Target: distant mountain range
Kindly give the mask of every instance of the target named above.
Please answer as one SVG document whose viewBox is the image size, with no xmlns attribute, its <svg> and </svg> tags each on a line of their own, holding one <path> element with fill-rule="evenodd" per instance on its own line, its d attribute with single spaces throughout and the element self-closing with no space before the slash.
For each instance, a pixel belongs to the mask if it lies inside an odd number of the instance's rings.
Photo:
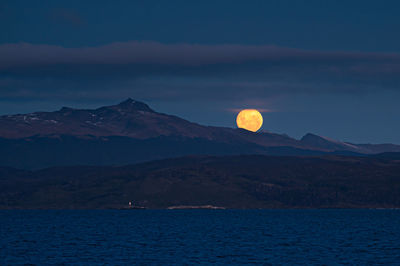
<svg viewBox="0 0 400 266">
<path fill-rule="evenodd" d="M 387 152 L 400 152 L 400 145 L 388 144 L 356 144 L 338 141 L 308 133 L 299 140 L 287 136 L 263 131 L 255 133 L 240 129 L 206 126 L 193 123 L 178 117 L 156 112 L 144 103 L 129 99 L 116 105 L 102 107 L 93 110 L 85 109 L 76 109 L 64 107 L 57 111 L 0 116 L 0 166 L 6 166 L 37 169 L 51 166 L 84 164 L 95 165 L 119 165 L 187 155 L 223 155 L 246 154 L 293 155 L 312 155 L 331 154 L 354 155 L 359 156 Z"/>
</svg>

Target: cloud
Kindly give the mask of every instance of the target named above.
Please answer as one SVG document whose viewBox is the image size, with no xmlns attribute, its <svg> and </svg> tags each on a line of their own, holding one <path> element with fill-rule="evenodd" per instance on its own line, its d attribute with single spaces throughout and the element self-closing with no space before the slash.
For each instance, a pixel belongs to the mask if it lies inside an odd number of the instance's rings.
<svg viewBox="0 0 400 266">
<path fill-rule="evenodd" d="M 262 113 L 267 113 L 276 112 L 276 110 L 269 109 L 263 108 L 258 108 L 257 110 Z M 242 110 L 246 108 L 240 107 L 242 108 L 228 108 L 227 111 L 234 113 L 238 113 Z"/>
<path fill-rule="evenodd" d="M 0 99 L 67 99 L 72 100 L 119 99 L 127 97 L 150 100 L 181 101 L 191 101 L 212 99 L 222 101 L 248 102 L 267 99 L 276 95 L 299 93 L 347 93 L 356 94 L 400 89 L 400 55 L 393 53 L 370 53 L 327 51 L 312 51 L 273 46 L 171 44 L 163 44 L 155 42 L 139 42 L 133 41 L 115 43 L 94 47 L 68 48 L 52 45 L 38 45 L 23 43 L 0 45 Z"/>
<path fill-rule="evenodd" d="M 7 44 L 0 45 L 0 55 L 2 59 L 0 63 L 0 68 L 25 67 L 65 64 L 70 65 L 116 65 L 139 64 L 197 66 L 215 64 L 236 64 L 252 62 L 267 62 L 297 64 L 327 64 L 332 66 L 351 63 L 356 65 L 362 63 L 384 63 L 390 72 L 394 67 L 399 70 L 400 54 L 378 53 L 334 52 L 311 51 L 273 46 L 223 45 L 170 44 L 163 44 L 155 42 L 133 42 L 118 42 L 106 45 L 95 47 L 69 48 L 52 45 L 35 45 L 27 43 Z M 363 70 L 355 68 L 354 71 Z"/>
</svg>

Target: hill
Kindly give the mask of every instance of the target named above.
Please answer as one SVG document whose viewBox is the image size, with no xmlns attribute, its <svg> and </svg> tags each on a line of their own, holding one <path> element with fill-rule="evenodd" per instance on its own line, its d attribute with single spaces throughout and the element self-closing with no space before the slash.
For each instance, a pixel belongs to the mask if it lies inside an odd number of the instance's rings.
<svg viewBox="0 0 400 266">
<path fill-rule="evenodd" d="M 258 155 L 245 155 L 241 156 L 195 156 L 149 162 L 135 165 L 116 167 L 102 167 L 86 166 L 60 167 L 31 171 L 4 168 L 0 168 L 0 209 L 17 208 L 37 208 L 76 209 L 119 208 L 125 206 L 129 200 L 149 208 L 167 208 L 171 206 L 192 206 L 209 205 L 232 208 L 400 208 L 400 161 L 377 158 L 333 156 L 307 157 L 282 157 Z"/>
</svg>

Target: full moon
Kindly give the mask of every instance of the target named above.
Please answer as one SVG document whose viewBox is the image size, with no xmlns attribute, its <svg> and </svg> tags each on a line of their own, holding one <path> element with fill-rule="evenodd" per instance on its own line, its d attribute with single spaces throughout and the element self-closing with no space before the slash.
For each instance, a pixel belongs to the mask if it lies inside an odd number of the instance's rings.
<svg viewBox="0 0 400 266">
<path fill-rule="evenodd" d="M 258 110 L 252 109 L 245 109 L 241 111 L 238 113 L 236 121 L 238 127 L 241 128 L 245 129 L 249 131 L 255 132 L 260 129 L 263 123 L 263 118 L 261 114 Z"/>
</svg>

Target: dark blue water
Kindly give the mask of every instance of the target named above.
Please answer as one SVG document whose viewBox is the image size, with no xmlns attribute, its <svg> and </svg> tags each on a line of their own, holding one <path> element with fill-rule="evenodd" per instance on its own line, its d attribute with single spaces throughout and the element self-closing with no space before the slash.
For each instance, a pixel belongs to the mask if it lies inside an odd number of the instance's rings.
<svg viewBox="0 0 400 266">
<path fill-rule="evenodd" d="M 265 264 L 391 264 L 400 263 L 400 210 L 250 210 L 246 211 L 234 210 L 132 210 L 130 211 L 0 211 L 0 265 L 35 264 L 39 265 L 52 264 L 101 264 L 122 265 L 135 263 L 144 265 L 153 264 L 173 265 L 180 264 L 246 264 L 250 263 Z"/>
</svg>

